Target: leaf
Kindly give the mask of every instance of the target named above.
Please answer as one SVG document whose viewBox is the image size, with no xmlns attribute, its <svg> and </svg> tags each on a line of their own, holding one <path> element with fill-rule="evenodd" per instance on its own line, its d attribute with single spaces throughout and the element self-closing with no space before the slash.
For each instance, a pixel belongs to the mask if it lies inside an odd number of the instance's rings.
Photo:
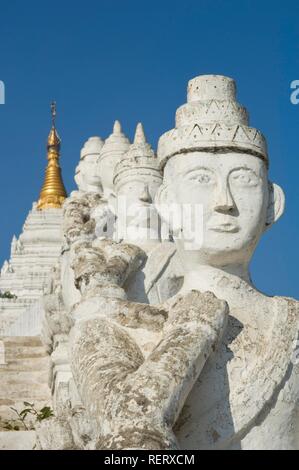
<svg viewBox="0 0 299 470">
<path fill-rule="evenodd" d="M 30 408 L 25 408 L 27 409 L 23 409 L 20 413 L 20 416 L 26 415 L 25 416 L 29 413 L 33 413 L 33 410 Z"/>
<path fill-rule="evenodd" d="M 37 420 L 40 421 L 47 419 L 53 416 L 54 416 L 53 411 L 50 407 L 46 406 L 41 409 L 37 416 Z"/>
<path fill-rule="evenodd" d="M 15 412 L 15 413 L 19 414 L 17 410 L 15 408 L 11 407 L 9 408 Z"/>
<path fill-rule="evenodd" d="M 9 408 L 16 413 L 19 418 L 20 416 L 19 412 L 15 409 L 16 408 L 11 407 Z"/>
<path fill-rule="evenodd" d="M 28 402 L 24 401 L 23 403 L 26 407 L 30 407 L 33 408 L 34 406 L 35 405 Z"/>
<path fill-rule="evenodd" d="M 11 430 L 15 429 L 14 428 L 11 424 L 7 423 L 4 427 L 4 429 Z"/>
</svg>

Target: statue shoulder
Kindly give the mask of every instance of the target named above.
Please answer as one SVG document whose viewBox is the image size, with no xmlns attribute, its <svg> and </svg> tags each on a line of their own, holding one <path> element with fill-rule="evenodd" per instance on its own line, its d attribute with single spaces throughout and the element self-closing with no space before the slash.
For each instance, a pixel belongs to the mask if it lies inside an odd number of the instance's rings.
<svg viewBox="0 0 299 470">
<path fill-rule="evenodd" d="M 299 300 L 289 297 L 280 296 L 276 296 L 272 299 L 274 299 L 276 303 L 276 307 L 278 318 L 282 324 L 290 330 L 299 332 Z"/>
<path fill-rule="evenodd" d="M 146 270 L 148 274 L 152 273 L 153 277 L 158 277 L 160 273 L 165 270 L 166 267 L 174 257 L 176 253 L 176 248 L 174 243 L 168 242 L 162 242 L 155 247 L 150 253 L 147 260 L 146 266 Z"/>
<path fill-rule="evenodd" d="M 160 294 L 157 294 L 160 303 L 161 302 L 175 294 L 179 289 L 181 287 L 183 274 L 182 271 L 182 267 L 177 258 L 176 246 L 170 242 L 163 242 L 156 247 L 149 255 L 144 269 L 145 277 L 145 290 L 149 297 L 151 296 L 150 292 L 157 289 L 159 285 Z"/>
<path fill-rule="evenodd" d="M 296 299 L 291 297 L 283 296 L 274 296 L 273 299 L 278 303 L 276 304 L 281 304 L 288 305 L 289 307 L 294 309 L 299 312 L 299 300 Z"/>
</svg>

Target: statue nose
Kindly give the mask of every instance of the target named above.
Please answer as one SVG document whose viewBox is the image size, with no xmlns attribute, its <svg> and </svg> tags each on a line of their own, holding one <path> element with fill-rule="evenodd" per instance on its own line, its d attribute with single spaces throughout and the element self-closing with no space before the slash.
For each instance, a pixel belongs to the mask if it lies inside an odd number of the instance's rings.
<svg viewBox="0 0 299 470">
<path fill-rule="evenodd" d="M 235 207 L 235 204 L 229 188 L 228 185 L 224 185 L 226 186 L 222 187 L 220 191 L 219 191 L 215 200 L 214 209 L 219 212 L 232 212 Z"/>
<path fill-rule="evenodd" d="M 151 196 L 149 192 L 148 185 L 145 185 L 145 186 L 142 192 L 139 197 L 139 200 L 143 202 L 150 203 L 152 202 L 152 200 Z"/>
</svg>

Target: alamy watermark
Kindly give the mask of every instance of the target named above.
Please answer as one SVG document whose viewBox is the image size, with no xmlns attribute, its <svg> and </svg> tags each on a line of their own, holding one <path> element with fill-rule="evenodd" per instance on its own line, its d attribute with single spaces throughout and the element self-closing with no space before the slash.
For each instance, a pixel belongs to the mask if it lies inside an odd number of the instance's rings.
<svg viewBox="0 0 299 470">
<path fill-rule="evenodd" d="M 5 86 L 4 82 L 0 80 L 0 105 L 3 104 L 5 104 Z"/>
<path fill-rule="evenodd" d="M 103 217 L 99 213 L 99 218 L 103 223 L 102 225 L 97 223 L 96 233 L 98 237 L 111 237 L 117 240 L 130 240 L 132 243 L 140 241 L 147 242 L 158 241 L 159 239 L 166 240 L 171 236 L 173 240 L 178 239 L 183 239 L 185 248 L 189 250 L 197 250 L 202 247 L 203 239 L 203 208 L 202 204 L 157 204 L 153 205 L 149 204 L 132 203 L 128 205 L 126 196 L 118 196 L 116 204 L 116 213 Z"/>
<path fill-rule="evenodd" d="M 290 96 L 290 100 L 293 105 L 295 105 L 299 104 L 299 80 L 293 80 L 290 85 L 290 88 L 293 90 Z"/>
</svg>

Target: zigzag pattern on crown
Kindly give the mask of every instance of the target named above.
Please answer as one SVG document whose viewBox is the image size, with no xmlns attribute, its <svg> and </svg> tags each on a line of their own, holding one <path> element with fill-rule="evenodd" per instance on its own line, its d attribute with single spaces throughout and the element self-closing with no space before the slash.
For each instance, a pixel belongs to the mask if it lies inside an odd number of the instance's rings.
<svg viewBox="0 0 299 470">
<path fill-rule="evenodd" d="M 176 112 L 176 128 L 196 123 L 200 124 L 217 122 L 221 121 L 227 124 L 239 124 L 248 125 L 248 114 L 246 108 L 242 106 L 235 101 L 229 100 L 210 100 L 206 101 L 198 101 L 187 103 L 179 107 Z"/>
<path fill-rule="evenodd" d="M 214 123 L 202 125 L 196 124 L 190 126 L 184 126 L 170 130 L 161 136 L 158 145 L 158 158 L 161 170 L 163 169 L 168 159 L 174 155 L 194 151 L 205 149 L 235 148 L 250 153 L 263 159 L 268 166 L 267 145 L 264 136 L 257 129 L 238 124 L 234 125 L 228 125 L 221 123 Z"/>
</svg>

